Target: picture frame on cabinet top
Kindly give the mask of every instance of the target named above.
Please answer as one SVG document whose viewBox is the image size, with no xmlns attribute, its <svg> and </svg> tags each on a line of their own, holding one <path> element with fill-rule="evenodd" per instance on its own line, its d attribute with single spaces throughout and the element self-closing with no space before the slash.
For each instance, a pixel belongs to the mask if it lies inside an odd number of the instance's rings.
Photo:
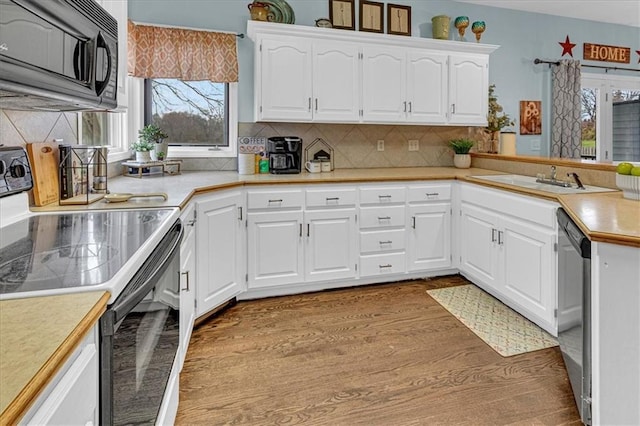
<svg viewBox="0 0 640 426">
<path fill-rule="evenodd" d="M 329 14 L 333 29 L 334 28 L 351 30 L 355 30 L 355 0 L 329 0 Z"/>
<path fill-rule="evenodd" d="M 359 31 L 380 33 L 384 33 L 384 3 L 370 1 L 364 0 L 360 0 L 359 7 Z"/>
<path fill-rule="evenodd" d="M 387 4 L 387 34 L 410 36 L 412 31 L 411 26 L 411 7 L 409 6 L 392 4 Z"/>
</svg>

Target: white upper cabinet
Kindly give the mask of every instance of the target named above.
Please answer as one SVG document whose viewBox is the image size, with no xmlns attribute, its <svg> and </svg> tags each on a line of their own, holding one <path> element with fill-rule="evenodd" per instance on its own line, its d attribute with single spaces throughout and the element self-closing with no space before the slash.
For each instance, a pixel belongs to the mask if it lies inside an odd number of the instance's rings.
<svg viewBox="0 0 640 426">
<path fill-rule="evenodd" d="M 313 120 L 329 122 L 358 122 L 360 105 L 359 74 L 359 48 L 356 44 L 343 43 L 339 44 L 327 42 L 313 43 Z"/>
<path fill-rule="evenodd" d="M 287 116 L 289 121 L 311 121 L 312 117 L 311 52 L 311 43 L 305 39 L 280 40 L 276 39 L 265 39 L 260 44 L 262 68 L 256 75 L 260 82 L 257 91 L 260 95 L 258 105 L 258 117 L 262 120 L 277 120 Z"/>
<path fill-rule="evenodd" d="M 362 82 L 363 86 L 363 121 L 368 122 L 397 122 L 406 120 L 406 58 L 404 50 L 395 48 L 384 47 L 366 46 L 363 50 Z"/>
<path fill-rule="evenodd" d="M 257 121 L 379 123 L 458 125 L 485 125 L 488 97 L 488 56 L 497 46 L 422 38 L 363 33 L 341 30 L 248 21 L 248 35 L 255 43 L 254 79 L 255 115 Z"/>
<path fill-rule="evenodd" d="M 449 123 L 454 124 L 467 124 L 487 125 L 488 95 L 488 56 L 450 55 L 449 78 L 449 94 L 450 110 Z"/>
</svg>

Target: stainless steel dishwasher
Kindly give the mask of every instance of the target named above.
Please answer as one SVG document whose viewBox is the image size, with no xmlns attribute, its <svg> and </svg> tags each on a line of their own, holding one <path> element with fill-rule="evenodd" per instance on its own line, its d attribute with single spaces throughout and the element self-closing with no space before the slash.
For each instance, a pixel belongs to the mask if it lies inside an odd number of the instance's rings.
<svg viewBox="0 0 640 426">
<path fill-rule="evenodd" d="M 558 243 L 558 338 L 563 358 L 569 377 L 576 402 L 583 424 L 591 425 L 591 368 L 592 364 L 591 355 L 591 242 L 573 221 L 564 209 L 560 208 L 556 211 L 559 228 Z"/>
</svg>

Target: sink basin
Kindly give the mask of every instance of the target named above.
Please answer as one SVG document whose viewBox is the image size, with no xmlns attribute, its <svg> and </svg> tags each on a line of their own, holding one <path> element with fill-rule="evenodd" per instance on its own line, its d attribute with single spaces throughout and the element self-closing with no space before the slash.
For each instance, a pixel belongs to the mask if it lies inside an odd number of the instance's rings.
<svg viewBox="0 0 640 426">
<path fill-rule="evenodd" d="M 471 176 L 472 178 L 520 187 L 530 189 L 558 194 L 574 194 L 583 193 L 606 192 L 615 191 L 614 189 L 585 185 L 585 189 L 578 189 L 574 183 L 569 187 L 557 186 L 550 184 L 536 182 L 536 177 L 511 174 L 509 175 L 497 175 L 475 176 Z"/>
</svg>

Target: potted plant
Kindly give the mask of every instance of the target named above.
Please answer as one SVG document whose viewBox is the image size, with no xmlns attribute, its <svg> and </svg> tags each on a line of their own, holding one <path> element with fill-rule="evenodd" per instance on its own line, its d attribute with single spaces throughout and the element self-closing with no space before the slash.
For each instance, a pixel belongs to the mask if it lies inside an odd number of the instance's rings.
<svg viewBox="0 0 640 426">
<path fill-rule="evenodd" d="M 455 153 L 454 158 L 454 163 L 455 167 L 460 168 L 469 168 L 471 164 L 471 158 L 469 154 L 470 149 L 472 148 L 475 142 L 471 140 L 467 139 L 457 139 L 449 141 L 449 145 Z"/>
<path fill-rule="evenodd" d="M 145 163 L 151 161 L 151 153 L 155 148 L 156 143 L 149 142 L 145 140 L 140 140 L 133 143 L 130 147 L 131 151 L 135 152 L 136 162 Z"/>
<path fill-rule="evenodd" d="M 489 135 L 490 145 L 485 151 L 490 152 L 498 152 L 498 147 L 500 132 L 505 127 L 514 125 L 514 123 L 506 113 L 503 113 L 503 108 L 497 101 L 497 95 L 495 95 L 495 84 L 491 84 L 489 87 L 488 98 L 488 103 L 487 126 L 485 130 Z"/>
<path fill-rule="evenodd" d="M 144 141 L 153 144 L 154 148 L 151 152 L 151 160 L 163 160 L 167 157 L 168 144 L 164 141 L 168 136 L 160 127 L 154 124 L 148 124 L 138 131 L 140 141 Z"/>
</svg>

